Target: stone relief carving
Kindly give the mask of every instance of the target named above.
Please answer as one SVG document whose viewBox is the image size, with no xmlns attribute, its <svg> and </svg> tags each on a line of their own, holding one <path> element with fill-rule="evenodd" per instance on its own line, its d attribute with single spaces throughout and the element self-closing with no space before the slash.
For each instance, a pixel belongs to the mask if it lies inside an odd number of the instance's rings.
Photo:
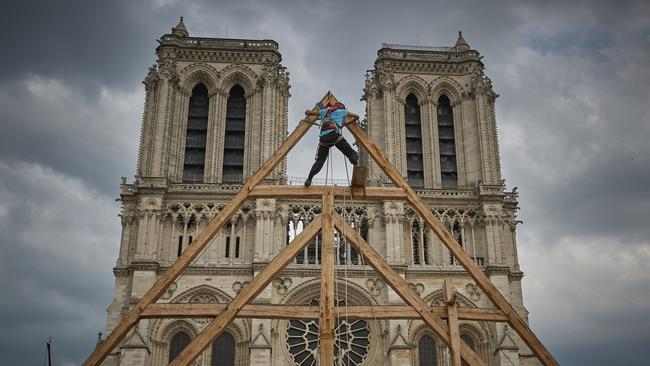
<svg viewBox="0 0 650 366">
<path fill-rule="evenodd" d="M 250 283 L 249 281 L 239 282 L 241 281 L 237 281 L 233 283 L 232 288 L 233 291 L 238 294 Z"/>
<path fill-rule="evenodd" d="M 219 302 L 217 298 L 217 297 L 212 294 L 206 293 L 201 293 L 196 295 L 195 295 L 189 299 L 189 303 L 214 304 Z"/>
<path fill-rule="evenodd" d="M 420 283 L 409 283 L 409 285 L 417 294 L 421 296 L 425 289 L 425 288 L 424 284 Z"/>
<path fill-rule="evenodd" d="M 480 300 L 481 294 L 481 292 L 478 286 L 470 283 L 465 286 L 465 288 L 466 292 L 472 301 L 476 301 Z"/>
<path fill-rule="evenodd" d="M 173 295 L 177 288 L 177 283 L 173 283 L 166 291 L 161 297 L 163 300 L 167 300 L 171 299 Z"/>
<path fill-rule="evenodd" d="M 290 278 L 286 277 L 284 278 L 278 278 L 274 280 L 273 280 L 272 284 L 274 288 L 275 288 L 279 295 L 285 295 L 288 291 L 288 289 L 292 287 L 293 282 Z"/>
<path fill-rule="evenodd" d="M 366 280 L 366 286 L 368 289 L 372 297 L 378 297 L 381 293 L 384 287 L 385 287 L 385 283 L 380 279 L 372 279 L 370 278 Z"/>
</svg>

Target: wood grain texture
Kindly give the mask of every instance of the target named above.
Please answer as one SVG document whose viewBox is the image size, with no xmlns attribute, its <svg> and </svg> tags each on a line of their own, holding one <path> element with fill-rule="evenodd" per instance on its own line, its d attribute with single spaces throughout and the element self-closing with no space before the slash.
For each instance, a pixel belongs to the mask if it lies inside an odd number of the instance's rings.
<svg viewBox="0 0 650 366">
<path fill-rule="evenodd" d="M 345 307 L 334 306 L 334 318 L 345 318 L 356 320 L 421 319 L 421 315 L 411 306 L 399 305 L 389 305 L 361 306 L 349 305 Z M 320 320 L 320 310 L 319 306 L 295 305 L 263 304 L 247 304 L 237 313 L 236 318 L 285 319 L 295 319 Z M 210 318 L 219 315 L 226 308 L 227 304 L 218 304 L 156 303 L 148 306 L 141 314 L 141 318 Z M 458 320 L 507 322 L 507 318 L 500 310 L 494 309 L 470 308 L 458 308 Z M 431 306 L 429 310 L 442 319 L 447 319 L 447 306 Z"/>
<path fill-rule="evenodd" d="M 334 366 L 334 334 L 335 326 L 334 307 L 335 303 L 334 254 L 334 227 L 333 220 L 334 208 L 333 204 L 334 200 L 332 193 L 328 193 L 322 196 L 323 203 L 322 218 L 322 254 L 321 271 L 320 312 L 319 326 L 320 338 L 320 365 L 325 366 Z"/>
<path fill-rule="evenodd" d="M 451 343 L 450 347 L 450 357 L 452 366 L 461 366 L 460 343 L 461 342 L 459 329 L 455 290 L 453 284 L 453 280 L 449 278 L 445 278 L 443 281 L 443 299 L 447 308 L 448 319 L 447 320 L 450 332 Z"/>
<path fill-rule="evenodd" d="M 306 199 L 319 199 L 325 194 L 330 192 L 334 195 L 335 199 L 349 198 L 355 187 L 337 186 L 319 186 L 313 185 L 309 187 L 299 186 L 282 186 L 260 185 L 253 188 L 248 195 L 248 199 L 263 198 L 271 198 L 286 197 Z M 389 187 L 359 187 L 364 189 L 363 199 L 370 200 L 404 200 L 408 197 L 402 189 Z"/>
</svg>

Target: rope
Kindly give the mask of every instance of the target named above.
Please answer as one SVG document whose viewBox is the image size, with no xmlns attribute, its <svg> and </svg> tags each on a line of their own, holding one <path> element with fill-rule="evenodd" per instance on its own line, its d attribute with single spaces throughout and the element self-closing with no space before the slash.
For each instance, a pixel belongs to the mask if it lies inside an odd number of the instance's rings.
<svg viewBox="0 0 650 366">
<path fill-rule="evenodd" d="M 367 271 L 367 267 L 365 263 L 364 256 L 359 252 L 357 252 L 360 264 L 364 273 L 364 277 L 367 283 L 369 277 Z M 371 312 L 373 316 L 374 323 L 377 324 L 379 330 L 381 329 L 381 325 L 379 323 L 377 318 L 376 313 L 372 299 L 370 299 Z M 348 162 L 343 154 L 344 158 L 347 182 L 350 187 L 351 181 L 348 168 Z M 382 365 L 386 366 L 386 359 L 388 356 L 387 352 L 382 359 Z M 343 236 L 346 249 L 346 252 L 348 252 L 347 236 Z M 347 260 L 344 268 L 346 280 L 347 280 L 347 264 Z M 345 208 L 345 205 L 347 194 L 344 194 L 343 198 L 344 206 Z M 347 302 L 345 313 L 347 322 L 348 316 Z M 346 299 L 347 297 L 347 281 L 346 282 Z M 358 231 L 358 226 L 354 228 Z M 385 349 L 385 339 L 383 339 Z M 349 366 L 349 358 L 348 360 L 348 366 Z M 351 260 L 351 255 L 349 259 Z"/>
</svg>

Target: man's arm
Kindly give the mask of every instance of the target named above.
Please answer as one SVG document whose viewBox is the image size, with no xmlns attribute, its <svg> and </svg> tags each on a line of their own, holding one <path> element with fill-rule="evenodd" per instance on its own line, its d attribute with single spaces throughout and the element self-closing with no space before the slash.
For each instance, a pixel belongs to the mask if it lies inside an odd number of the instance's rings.
<svg viewBox="0 0 650 366">
<path fill-rule="evenodd" d="M 305 110 L 305 112 L 304 112 L 306 116 L 315 116 L 320 117 L 320 112 L 318 111 L 309 110 Z"/>
<path fill-rule="evenodd" d="M 345 125 L 356 122 L 359 120 L 359 116 L 356 114 L 349 112 L 348 112 L 344 120 L 344 125 Z"/>
</svg>

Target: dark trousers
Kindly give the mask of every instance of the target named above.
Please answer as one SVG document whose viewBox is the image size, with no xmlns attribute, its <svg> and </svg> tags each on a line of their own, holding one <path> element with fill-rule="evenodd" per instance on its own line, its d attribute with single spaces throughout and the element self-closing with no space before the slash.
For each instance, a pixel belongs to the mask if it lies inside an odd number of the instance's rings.
<svg viewBox="0 0 650 366">
<path fill-rule="evenodd" d="M 315 162 L 312 167 L 309 175 L 308 179 L 312 179 L 322 168 L 327 159 L 329 152 L 331 146 L 326 146 L 319 144 Z M 342 152 L 349 160 L 353 165 L 357 165 L 358 159 L 358 154 L 350 145 L 344 138 L 337 142 L 334 146 Z"/>
</svg>

